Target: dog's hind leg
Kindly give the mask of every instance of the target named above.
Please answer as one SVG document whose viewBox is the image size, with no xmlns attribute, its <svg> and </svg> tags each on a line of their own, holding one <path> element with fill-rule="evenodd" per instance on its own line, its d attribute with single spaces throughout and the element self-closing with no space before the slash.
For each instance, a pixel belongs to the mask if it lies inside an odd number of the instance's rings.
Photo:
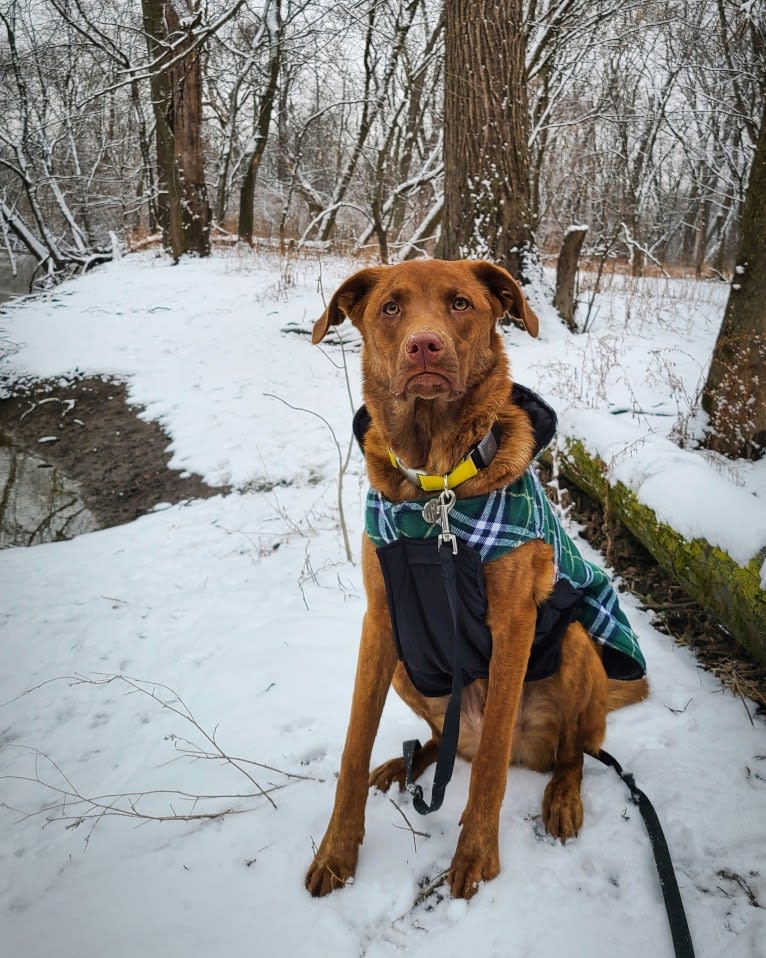
<svg viewBox="0 0 766 958">
<path fill-rule="evenodd" d="M 406 769 L 404 757 L 398 757 L 387 761 L 375 768 L 370 775 L 369 786 L 384 792 L 388 791 L 392 784 L 397 783 L 400 790 L 404 789 L 406 782 Z M 438 738 L 432 737 L 426 744 L 416 751 L 413 760 L 412 780 L 416 781 L 430 765 L 436 761 L 439 743 Z"/>
<path fill-rule="evenodd" d="M 559 752 L 551 779 L 544 792 L 542 812 L 543 822 L 547 831 L 554 837 L 565 841 L 576 836 L 581 828 L 583 820 L 583 809 L 580 791 L 582 776 L 584 752 L 577 744 L 577 733 L 570 730 L 559 742 Z"/>
</svg>

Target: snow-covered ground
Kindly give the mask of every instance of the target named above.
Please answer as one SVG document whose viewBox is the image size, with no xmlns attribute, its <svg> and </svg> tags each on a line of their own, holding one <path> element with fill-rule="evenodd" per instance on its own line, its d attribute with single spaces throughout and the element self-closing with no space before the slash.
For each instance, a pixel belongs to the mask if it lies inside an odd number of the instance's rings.
<svg viewBox="0 0 766 958">
<path fill-rule="evenodd" d="M 467 903 L 435 895 L 414 906 L 421 885 L 447 867 L 455 845 L 470 769 L 459 761 L 442 810 L 421 821 L 405 796 L 392 796 L 421 836 L 414 837 L 388 796 L 372 794 L 356 883 L 324 900 L 312 900 L 303 888 L 303 874 L 328 820 L 347 717 L 363 600 L 359 569 L 345 560 L 335 501 L 338 454 L 330 426 L 345 452 L 352 410 L 338 346 L 318 349 L 289 328 L 308 328 L 337 282 L 355 266 L 335 259 L 291 261 L 231 253 L 175 265 L 149 254 L 124 259 L 38 298 L 8 305 L 0 316 L 0 336 L 19 346 L 0 371 L 49 377 L 83 373 L 116 375 L 172 436 L 173 465 L 236 486 L 233 495 L 164 508 L 133 523 L 60 543 L 0 552 L 0 953 L 4 956 L 79 958 L 197 956 L 495 956 L 661 956 L 673 953 L 648 839 L 624 786 L 610 770 L 588 763 L 583 789 L 587 823 L 577 839 L 563 847 L 543 835 L 538 816 L 546 776 L 512 768 L 501 820 L 502 875 Z M 675 526 L 709 537 L 744 562 L 766 544 L 766 473 L 762 466 L 722 463 L 664 445 L 671 431 L 694 434 L 693 407 L 722 311 L 725 287 L 676 281 L 613 281 L 588 336 L 571 337 L 544 307 L 538 342 L 515 330 L 507 338 L 514 374 L 559 407 L 564 429 L 585 439 L 661 506 L 687 467 L 695 477 L 672 508 Z M 658 809 L 673 856 L 698 956 L 766 957 L 766 735 L 762 721 L 698 667 L 692 654 L 652 628 L 650 615 L 627 595 L 623 604 L 640 636 L 653 685 L 649 701 L 611 715 L 606 746 L 631 771 Z M 393 695 L 387 704 L 372 760 L 398 754 L 402 740 L 425 730 Z M 365 479 L 356 450 L 343 489 L 353 544 L 358 557 Z M 346 349 L 354 402 L 359 402 L 358 355 Z M 715 513 L 721 482 L 734 505 L 725 520 Z M 238 813 L 217 819 L 191 817 L 229 808 Z M 112 815 L 75 800 L 70 793 L 88 797 Z M 237 765 L 213 759 L 217 747 Z"/>
</svg>

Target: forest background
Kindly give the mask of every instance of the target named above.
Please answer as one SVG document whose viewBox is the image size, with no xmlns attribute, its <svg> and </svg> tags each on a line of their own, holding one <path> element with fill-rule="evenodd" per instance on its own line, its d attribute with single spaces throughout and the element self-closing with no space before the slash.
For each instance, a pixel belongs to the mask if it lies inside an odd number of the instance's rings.
<svg viewBox="0 0 766 958">
<path fill-rule="evenodd" d="M 45 258 L 47 269 L 109 256 L 115 236 L 136 245 L 168 224 L 174 191 L 179 190 L 186 232 L 176 251 L 209 249 L 210 238 L 238 236 L 298 244 L 319 242 L 386 260 L 434 250 L 443 210 L 445 9 L 435 0 L 251 0 L 126 4 L 105 0 L 3 0 L 0 39 L 0 212 L 4 230 Z M 505 23 L 512 23 L 524 49 L 523 83 L 514 86 L 509 72 L 498 125 L 521 97 L 527 101 L 529 222 L 538 249 L 554 253 L 571 224 L 588 225 L 586 254 L 627 262 L 636 276 L 648 269 L 691 269 L 699 276 L 729 276 L 735 265 L 740 217 L 757 138 L 764 92 L 763 27 L 756 3 L 737 0 L 672 0 L 665 2 L 566 0 L 506 0 L 463 6 L 487 9 L 485 44 L 496 49 Z M 475 46 L 463 33 L 463 61 L 468 71 Z M 496 143 L 498 156 L 510 148 Z"/>
</svg>

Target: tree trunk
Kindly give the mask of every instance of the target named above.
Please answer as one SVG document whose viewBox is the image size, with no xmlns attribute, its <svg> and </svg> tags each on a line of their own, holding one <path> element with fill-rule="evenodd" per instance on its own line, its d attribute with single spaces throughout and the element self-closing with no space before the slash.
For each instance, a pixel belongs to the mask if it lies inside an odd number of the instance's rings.
<svg viewBox="0 0 766 958">
<path fill-rule="evenodd" d="M 204 174 L 204 159 L 201 130 L 202 114 L 200 48 L 190 49 L 187 55 L 181 55 L 185 47 L 191 47 L 193 40 L 192 29 L 198 21 L 182 26 L 172 3 L 165 0 L 141 0 L 149 55 L 156 66 L 151 75 L 150 82 L 156 125 L 157 162 L 160 191 L 158 213 L 163 232 L 163 243 L 176 260 L 185 252 L 193 252 L 205 257 L 210 251 L 210 210 Z"/>
<path fill-rule="evenodd" d="M 282 52 L 281 3 L 277 0 L 274 10 L 276 29 L 270 37 L 269 76 L 258 107 L 256 127 L 253 149 L 245 163 L 245 174 L 240 193 L 238 232 L 239 239 L 252 245 L 254 221 L 254 201 L 256 180 L 268 140 L 268 136 L 279 79 Z"/>
<path fill-rule="evenodd" d="M 631 275 L 635 278 L 640 278 L 644 277 L 646 256 L 644 251 L 639 244 L 639 240 L 635 238 L 640 235 L 640 223 L 637 216 L 633 222 L 632 236 L 634 241 L 630 246 L 630 257 Z"/>
<path fill-rule="evenodd" d="M 284 74 L 280 86 L 277 125 L 277 146 L 276 169 L 277 181 L 281 189 L 285 192 L 289 189 L 290 175 L 290 164 L 289 160 L 290 144 L 290 131 L 288 125 L 288 118 L 290 111 L 289 95 L 291 83 L 290 77 Z"/>
<path fill-rule="evenodd" d="M 705 262 L 709 232 L 709 224 L 711 207 L 711 203 L 708 195 L 701 200 L 697 219 L 697 231 L 695 237 L 693 252 L 693 258 L 695 270 L 695 278 L 701 279 Z"/>
<path fill-rule="evenodd" d="M 576 308 L 575 291 L 575 284 L 579 257 L 584 238 L 587 232 L 587 227 L 572 226 L 567 231 L 559 255 L 557 265 L 556 286 L 553 304 L 571 331 L 576 332 L 577 328 L 574 317 Z"/>
<path fill-rule="evenodd" d="M 443 225 L 438 253 L 445 258 L 474 257 L 489 258 L 506 267 L 517 279 L 530 279 L 536 264 L 530 202 L 529 117 L 527 94 L 522 0 L 445 0 L 445 79 L 444 83 L 445 149 L 445 195 Z"/>
<path fill-rule="evenodd" d="M 711 416 L 707 446 L 730 457 L 761 458 L 766 450 L 766 99 L 743 209 L 737 265 L 703 396 L 703 407 Z"/>
</svg>

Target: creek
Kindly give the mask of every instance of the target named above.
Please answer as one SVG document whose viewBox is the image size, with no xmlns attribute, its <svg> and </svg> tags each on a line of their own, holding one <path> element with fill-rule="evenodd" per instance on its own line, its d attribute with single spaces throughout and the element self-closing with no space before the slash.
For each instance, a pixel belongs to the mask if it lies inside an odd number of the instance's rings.
<svg viewBox="0 0 766 958">
<path fill-rule="evenodd" d="M 69 538 L 100 527 L 93 514 L 82 501 L 78 485 L 42 456 L 35 455 L 15 444 L 11 436 L 0 431 L 0 549 L 15 546 L 26 546 Z M 0 255 L 0 303 L 27 292 L 36 261 L 31 256 L 16 255 L 15 272 L 7 255 Z"/>
<path fill-rule="evenodd" d="M 15 546 L 28 546 L 65 539 L 100 528 L 96 518 L 83 502 L 78 485 L 45 459 L 16 446 L 7 434 L 0 433 L 0 549 Z"/>
<path fill-rule="evenodd" d="M 31 256 L 24 254 L 15 254 L 15 272 L 7 253 L 1 252 L 0 257 L 0 304 L 15 296 L 26 295 L 29 291 L 29 286 L 37 261 Z"/>
</svg>

